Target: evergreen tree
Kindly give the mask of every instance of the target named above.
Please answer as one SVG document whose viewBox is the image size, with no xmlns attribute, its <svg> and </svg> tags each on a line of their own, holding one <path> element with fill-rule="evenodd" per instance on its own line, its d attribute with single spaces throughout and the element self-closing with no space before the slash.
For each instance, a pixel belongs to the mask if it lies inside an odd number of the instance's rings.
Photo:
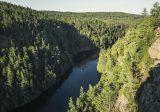
<svg viewBox="0 0 160 112">
<path fill-rule="evenodd" d="M 143 16 L 147 16 L 148 14 L 148 12 L 146 8 L 144 8 L 142 14 Z"/>
</svg>

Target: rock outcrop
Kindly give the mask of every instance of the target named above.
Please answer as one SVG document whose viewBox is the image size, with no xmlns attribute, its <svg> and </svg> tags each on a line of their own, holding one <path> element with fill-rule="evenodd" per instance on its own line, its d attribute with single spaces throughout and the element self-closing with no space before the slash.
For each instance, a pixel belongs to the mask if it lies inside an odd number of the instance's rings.
<svg viewBox="0 0 160 112">
<path fill-rule="evenodd" d="M 160 39 L 157 39 L 149 49 L 149 54 L 151 58 L 155 60 L 155 64 L 156 66 L 159 62 L 160 64 Z"/>
<path fill-rule="evenodd" d="M 137 93 L 137 98 L 138 108 L 138 112 L 160 112 L 160 93 L 159 95 L 160 91 L 160 64 L 156 65 L 154 68 L 153 67 L 149 73 L 150 77 L 142 84 Z"/>
<path fill-rule="evenodd" d="M 122 93 L 117 99 L 116 104 L 115 102 L 115 107 L 114 111 L 117 112 L 124 112 L 128 111 L 127 108 L 127 106 L 129 102 L 127 98 L 126 99 L 126 95 L 125 97 Z"/>
<path fill-rule="evenodd" d="M 151 58 L 158 60 L 160 60 L 160 39 L 157 39 L 156 42 L 152 43 L 154 44 L 149 48 L 149 54 Z"/>
<path fill-rule="evenodd" d="M 149 49 L 149 54 L 151 58 L 155 60 L 155 64 L 156 66 L 159 62 L 160 64 L 160 38 L 159 38 L 152 44 L 152 45 Z M 159 37 L 160 33 L 160 27 L 159 27 L 155 30 L 156 36 L 158 36 Z"/>
<path fill-rule="evenodd" d="M 160 27 L 158 27 L 155 31 L 156 35 L 158 39 L 153 43 L 149 49 L 149 54 L 151 58 L 155 60 L 155 65 L 151 69 L 149 73 L 149 76 L 145 82 L 143 82 L 141 86 L 137 92 L 137 98 L 138 108 L 138 112 L 160 112 L 160 37 L 159 39 L 160 31 Z"/>
</svg>

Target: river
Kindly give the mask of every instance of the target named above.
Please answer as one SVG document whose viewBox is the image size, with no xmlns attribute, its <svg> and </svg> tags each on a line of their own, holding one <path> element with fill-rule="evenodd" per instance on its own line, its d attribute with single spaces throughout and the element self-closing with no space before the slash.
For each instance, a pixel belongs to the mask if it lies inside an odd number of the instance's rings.
<svg viewBox="0 0 160 112">
<path fill-rule="evenodd" d="M 49 95 L 45 95 L 45 97 L 41 96 L 40 99 L 41 100 L 34 101 L 31 103 L 23 106 L 23 107 L 13 110 L 12 112 L 66 112 L 68 108 L 68 102 L 70 97 L 71 97 L 75 100 L 79 95 L 81 85 L 84 89 L 84 91 L 87 91 L 89 84 L 94 85 L 99 81 L 99 76 L 98 76 L 96 67 L 97 65 L 97 59 L 93 58 L 88 58 L 81 61 L 73 67 L 73 68 L 68 77 L 60 86 L 57 90 L 53 92 L 48 94 Z"/>
</svg>

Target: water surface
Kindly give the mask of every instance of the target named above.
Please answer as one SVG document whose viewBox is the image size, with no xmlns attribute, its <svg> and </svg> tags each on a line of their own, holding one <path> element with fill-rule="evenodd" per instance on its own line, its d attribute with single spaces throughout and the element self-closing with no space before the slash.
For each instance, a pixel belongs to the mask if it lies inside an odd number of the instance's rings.
<svg viewBox="0 0 160 112">
<path fill-rule="evenodd" d="M 66 112 L 68 108 L 68 102 L 70 97 L 72 97 L 74 99 L 76 99 L 79 95 L 81 85 L 84 89 L 85 92 L 88 88 L 89 84 L 94 85 L 98 82 L 99 78 L 97 72 L 96 65 L 97 67 L 97 59 L 88 59 L 86 60 L 79 62 L 79 64 L 74 67 L 68 77 L 61 85 L 56 91 L 48 95 L 44 98 L 41 98 L 41 100 L 32 102 L 31 104 L 27 105 L 15 110 L 15 111 L 12 112 Z"/>
</svg>

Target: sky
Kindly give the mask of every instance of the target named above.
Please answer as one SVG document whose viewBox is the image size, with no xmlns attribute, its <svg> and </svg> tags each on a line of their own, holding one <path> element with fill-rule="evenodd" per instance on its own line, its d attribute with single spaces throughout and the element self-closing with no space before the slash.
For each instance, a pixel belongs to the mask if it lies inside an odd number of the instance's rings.
<svg viewBox="0 0 160 112">
<path fill-rule="evenodd" d="M 147 8 L 149 11 L 153 5 L 156 1 L 160 2 L 160 0 L 0 0 L 0 1 L 4 1 L 15 4 L 23 6 L 33 8 L 31 9 L 42 10 L 56 11 L 71 12 L 124 12 L 137 14 L 141 14 L 143 8 Z"/>
</svg>

